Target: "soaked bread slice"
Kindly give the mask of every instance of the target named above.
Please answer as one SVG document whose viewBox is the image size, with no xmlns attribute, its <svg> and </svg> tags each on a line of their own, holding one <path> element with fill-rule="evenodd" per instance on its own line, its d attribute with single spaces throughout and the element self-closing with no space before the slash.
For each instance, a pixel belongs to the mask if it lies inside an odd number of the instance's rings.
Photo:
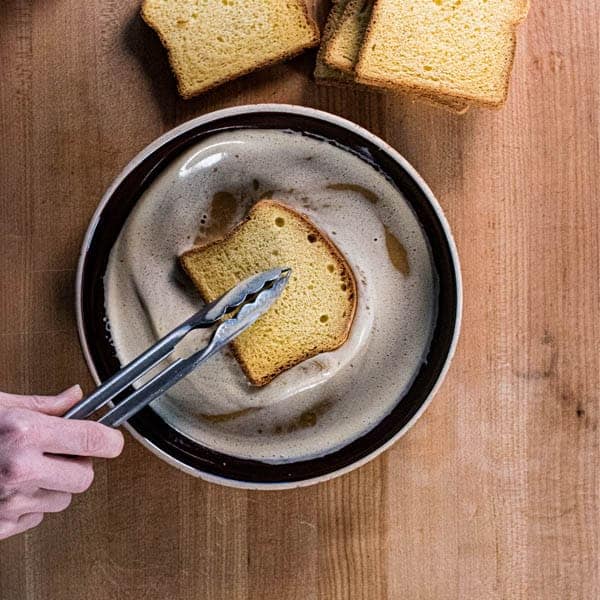
<svg viewBox="0 0 600 600">
<path fill-rule="evenodd" d="M 346 8 L 351 0 L 334 0 L 326 22 L 320 47 L 317 56 L 316 65 L 314 75 L 317 82 L 328 85 L 336 85 L 345 86 L 354 84 L 354 77 L 345 73 L 337 68 L 326 64 L 324 59 L 329 47 L 332 38 L 338 29 Z"/>
<path fill-rule="evenodd" d="M 465 102 L 475 106 L 500 107 L 506 101 L 516 42 L 516 27 L 525 17 L 528 10 L 528 0 L 376 0 L 356 67 L 357 79 L 363 83 L 401 91 L 427 95 L 431 98 Z"/>
<path fill-rule="evenodd" d="M 325 48 L 324 60 L 326 64 L 341 71 L 354 76 L 354 70 L 365 33 L 369 24 L 373 5 L 372 0 L 349 0 L 334 32 Z"/>
<path fill-rule="evenodd" d="M 290 281 L 274 306 L 252 326 L 232 342 L 233 352 L 252 384 L 259 386 L 265 385 L 280 373 L 317 354 L 337 349 L 346 341 L 354 318 L 357 299 L 356 283 L 350 266 L 331 240 L 304 215 L 286 205 L 274 200 L 261 200 L 254 205 L 247 218 L 223 239 L 189 250 L 180 257 L 181 264 L 206 302 L 212 301 L 243 279 L 264 270 L 280 266 L 292 267 Z"/>
<path fill-rule="evenodd" d="M 177 78 L 179 91 L 184 98 L 189 98 L 232 79 L 264 66 L 286 59 L 319 43 L 319 30 L 309 15 L 305 0 L 193 0 L 144 0 L 142 7 L 142 16 L 146 23 L 155 30 L 168 51 L 171 67 Z"/>
</svg>

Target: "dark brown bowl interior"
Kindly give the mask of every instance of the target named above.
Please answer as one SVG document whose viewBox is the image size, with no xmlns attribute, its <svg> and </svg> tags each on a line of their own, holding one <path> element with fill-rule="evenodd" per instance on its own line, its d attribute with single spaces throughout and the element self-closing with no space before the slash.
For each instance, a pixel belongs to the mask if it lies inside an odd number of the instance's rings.
<svg viewBox="0 0 600 600">
<path fill-rule="evenodd" d="M 238 458 L 216 452 L 185 437 L 166 424 L 151 408 L 146 408 L 130 421 L 130 425 L 142 436 L 171 457 L 198 471 L 235 481 L 259 484 L 293 482 L 320 477 L 342 469 L 370 455 L 401 431 L 413 418 L 428 399 L 442 372 L 451 349 L 457 323 L 458 305 L 457 275 L 449 241 L 442 223 L 424 191 L 403 166 L 373 142 L 354 131 L 332 122 L 315 117 L 287 112 L 282 108 L 225 116 L 189 128 L 150 153 L 128 173 L 110 196 L 91 235 L 90 244 L 82 260 L 81 305 L 83 332 L 91 358 L 101 381 L 113 374 L 120 367 L 107 333 L 104 300 L 103 278 L 109 254 L 133 206 L 160 171 L 189 146 L 224 130 L 247 128 L 292 130 L 340 144 L 385 174 L 407 198 L 428 237 L 434 264 L 439 277 L 439 310 L 430 352 L 408 392 L 400 399 L 391 413 L 369 432 L 336 452 L 308 460 L 284 464 L 271 464 Z"/>
</svg>

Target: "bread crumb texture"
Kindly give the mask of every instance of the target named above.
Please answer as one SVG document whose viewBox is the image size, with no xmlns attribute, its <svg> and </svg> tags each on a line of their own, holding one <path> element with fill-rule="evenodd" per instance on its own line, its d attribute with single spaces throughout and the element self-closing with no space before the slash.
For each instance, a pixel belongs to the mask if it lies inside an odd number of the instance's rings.
<svg viewBox="0 0 600 600">
<path fill-rule="evenodd" d="M 203 247 L 195 248 L 183 254 L 181 258 L 182 265 L 206 302 L 214 300 L 246 277 L 274 267 L 292 267 L 292 273 L 288 284 L 274 306 L 252 326 L 233 341 L 232 348 L 245 373 L 254 385 L 265 385 L 280 373 L 317 354 L 334 350 L 342 345 L 347 339 L 355 313 L 357 298 L 356 283 L 351 269 L 343 256 L 327 236 L 313 225 L 307 217 L 278 201 L 262 199 L 251 209 L 249 216 L 226 237 Z"/>
<path fill-rule="evenodd" d="M 501 106 L 506 99 L 516 40 L 516 27 L 526 16 L 529 3 L 525 0 L 377 0 L 356 69 L 359 81 L 394 88 L 425 90 L 456 97 L 483 106 Z"/>
<path fill-rule="evenodd" d="M 189 98 L 215 86 L 258 68 L 290 57 L 309 47 L 317 45 L 319 40 L 319 29 L 310 17 L 304 0 L 144 0 L 142 7 L 142 17 L 157 33 L 168 52 L 171 66 L 176 76 L 180 93 L 185 98 Z"/>
</svg>

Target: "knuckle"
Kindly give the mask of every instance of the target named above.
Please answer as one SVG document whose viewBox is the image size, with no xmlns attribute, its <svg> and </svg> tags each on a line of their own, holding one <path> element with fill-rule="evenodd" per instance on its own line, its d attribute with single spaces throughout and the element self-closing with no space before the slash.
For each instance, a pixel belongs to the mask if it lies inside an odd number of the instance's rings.
<svg viewBox="0 0 600 600">
<path fill-rule="evenodd" d="M 5 445 L 14 446 L 20 446 L 31 441 L 35 433 L 35 429 L 27 411 L 18 409 L 4 410 L 0 417 L 0 435 Z"/>
<path fill-rule="evenodd" d="M 93 455 L 101 451 L 105 444 L 104 436 L 102 430 L 95 427 L 91 423 L 87 423 L 83 433 L 82 446 L 83 450 L 86 454 Z"/>
<path fill-rule="evenodd" d="M 17 487 L 27 482 L 31 479 L 33 470 L 31 462 L 25 453 L 21 452 L 15 452 L 4 460 L 0 465 L 0 482 L 3 487 Z"/>
<path fill-rule="evenodd" d="M 47 409 L 48 405 L 47 399 L 42 396 L 36 395 L 30 395 L 29 398 L 31 409 L 38 412 L 43 412 Z"/>
</svg>

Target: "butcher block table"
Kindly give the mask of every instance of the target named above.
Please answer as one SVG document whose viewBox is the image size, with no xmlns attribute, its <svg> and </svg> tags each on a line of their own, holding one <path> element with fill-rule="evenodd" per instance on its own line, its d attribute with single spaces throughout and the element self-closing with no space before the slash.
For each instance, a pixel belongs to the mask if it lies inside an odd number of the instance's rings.
<svg viewBox="0 0 600 600">
<path fill-rule="evenodd" d="M 162 46 L 138 16 L 139 0 L 1 0 L 0 11 L 0 390 L 51 394 L 79 381 L 87 392 L 94 387 L 79 348 L 74 313 L 74 280 L 79 248 L 89 220 L 104 190 L 129 160 L 154 138 L 184 121 L 219 108 L 257 102 L 295 103 L 329 111 L 359 123 L 393 145 L 419 170 L 440 200 L 454 232 L 462 261 L 465 301 L 462 333 L 455 359 L 442 389 L 419 423 L 389 451 L 355 472 L 311 488 L 279 492 L 240 491 L 205 483 L 166 465 L 127 435 L 124 455 L 113 461 L 98 461 L 94 486 L 64 513 L 48 516 L 38 529 L 0 543 L 0 599 L 5 600 L 209 600 L 554 599 L 600 599 L 600 357 L 600 3 L 596 0 L 534 1 L 527 21 L 522 25 L 509 102 L 502 111 L 473 110 L 462 117 L 399 97 L 317 86 L 311 78 L 315 52 L 256 73 L 188 102 L 178 98 Z M 322 20 L 328 3 L 315 2 L 317 17 Z"/>
</svg>

